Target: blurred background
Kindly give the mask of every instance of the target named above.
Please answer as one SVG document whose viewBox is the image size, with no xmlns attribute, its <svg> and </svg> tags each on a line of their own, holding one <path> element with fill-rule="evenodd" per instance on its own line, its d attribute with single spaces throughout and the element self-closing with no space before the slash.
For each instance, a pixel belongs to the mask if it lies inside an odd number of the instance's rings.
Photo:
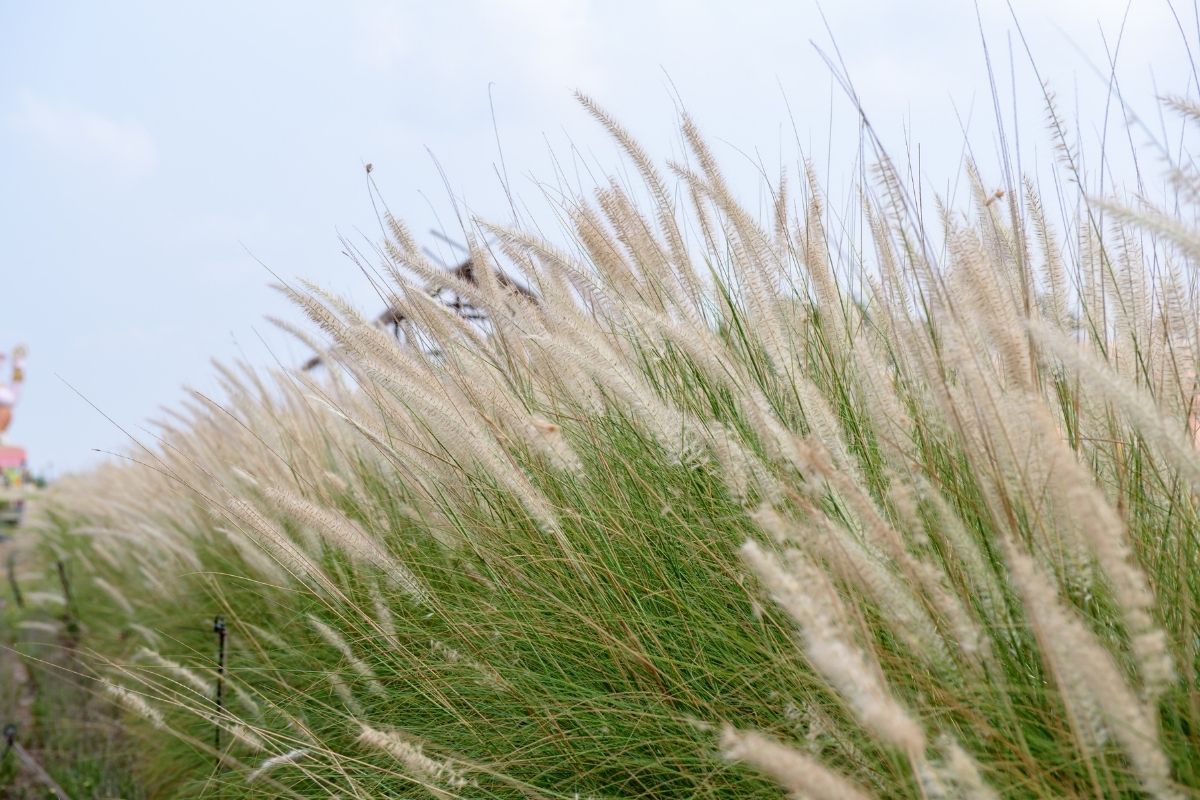
<svg viewBox="0 0 1200 800">
<path fill-rule="evenodd" d="M 1172 142 L 1175 132 L 1162 128 L 1154 97 L 1196 90 L 1191 44 L 1200 38 L 1195 8 L 1156 0 L 1049 0 L 905 2 L 850 0 L 819 6 L 806 0 L 717 4 L 692 0 L 444 2 L 46 3 L 0 0 L 0 349 L 30 345 L 28 380 L 8 439 L 27 448 L 33 469 L 52 475 L 83 467 L 128 443 L 118 424 L 139 435 L 144 422 L 183 397 L 182 385 L 212 389 L 211 358 L 296 366 L 309 354 L 261 319 L 268 314 L 299 320 L 283 298 L 268 288 L 272 275 L 308 277 L 378 312 L 379 300 L 343 251 L 342 237 L 365 248 L 382 236 L 363 167 L 369 163 L 385 204 L 449 262 L 456 255 L 427 230 L 462 239 L 454 204 L 495 220 L 510 221 L 514 214 L 499 176 L 507 174 L 520 218 L 554 226 L 546 198 L 591 189 L 590 167 L 619 165 L 618 150 L 574 102 L 571 91 L 582 88 L 614 113 L 660 161 L 680 152 L 676 107 L 681 101 L 704 129 L 742 196 L 762 195 L 760 168 L 772 177 L 810 157 L 838 199 L 855 176 L 859 121 L 822 57 L 838 51 L 876 131 L 895 154 L 908 155 L 929 185 L 951 197 L 963 191 L 960 166 L 967 142 L 990 180 L 1001 184 L 997 152 L 1014 119 L 1045 118 L 1041 79 L 1049 83 L 1086 149 L 1105 141 L 1112 160 L 1104 180 L 1131 187 L 1138 177 L 1127 154 L 1152 136 Z M 1026 172 L 1038 174 L 1053 158 L 1049 133 L 1035 141 L 1010 141 Z M 1115 61 L 1119 89 L 1145 125 L 1128 126 L 1108 79 Z M 1142 162 L 1143 178 L 1161 185 L 1160 165 Z M 1000 102 L 989 90 L 985 38 Z"/>
</svg>

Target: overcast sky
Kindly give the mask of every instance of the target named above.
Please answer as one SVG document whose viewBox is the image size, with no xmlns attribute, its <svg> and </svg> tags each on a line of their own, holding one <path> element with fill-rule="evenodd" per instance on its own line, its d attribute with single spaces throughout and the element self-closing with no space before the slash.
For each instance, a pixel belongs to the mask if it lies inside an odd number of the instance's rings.
<svg viewBox="0 0 1200 800">
<path fill-rule="evenodd" d="M 212 387 L 210 358 L 297 362 L 306 355 L 261 320 L 268 314 L 295 318 L 258 259 L 283 277 L 306 276 L 375 308 L 369 288 L 341 252 L 340 235 L 363 241 L 379 234 L 362 167 L 370 161 L 387 205 L 420 233 L 443 223 L 453 235 L 451 194 L 480 214 L 505 221 L 510 217 L 499 182 L 497 133 L 512 186 L 536 214 L 541 183 L 554 183 L 554 151 L 574 180 L 576 163 L 619 169 L 618 153 L 574 103 L 571 90 L 580 87 L 605 104 L 661 159 L 679 151 L 672 84 L 731 169 L 753 175 L 747 154 L 758 153 L 771 170 L 797 163 L 796 140 L 835 185 L 852 173 L 858 125 L 813 45 L 832 50 L 817 4 L 808 0 L 768 2 L 504 0 L 488 2 L 151 2 L 60 3 L 0 0 L 0 349 L 24 340 L 30 347 L 29 381 L 9 438 L 28 447 L 33 465 L 60 473 L 94 462 L 97 450 L 123 449 L 123 434 L 68 387 L 68 382 L 115 421 L 134 429 L 182 396 L 181 386 Z M 894 148 L 921 142 L 922 171 L 934 186 L 953 186 L 966 133 L 984 164 L 994 163 L 997 130 L 974 5 L 964 0 L 829 0 L 827 22 L 874 125 Z M 1106 47 L 1114 49 L 1127 3 L 1107 0 L 1012 0 L 1040 70 L 1089 143 L 1103 135 Z M 1181 7 L 1182 35 L 1165 0 L 1133 0 L 1118 58 L 1121 89 L 1155 123 L 1154 93 L 1187 93 L 1193 86 L 1188 49 L 1200 46 L 1192 8 Z M 1041 96 L 1003 1 L 979 0 L 982 23 L 1004 96 L 1005 125 L 1020 116 L 1021 148 L 1034 165 L 1048 153 Z M 1117 116 L 1108 134 L 1127 137 Z M 753 181 L 740 181 L 754 201 Z"/>
</svg>

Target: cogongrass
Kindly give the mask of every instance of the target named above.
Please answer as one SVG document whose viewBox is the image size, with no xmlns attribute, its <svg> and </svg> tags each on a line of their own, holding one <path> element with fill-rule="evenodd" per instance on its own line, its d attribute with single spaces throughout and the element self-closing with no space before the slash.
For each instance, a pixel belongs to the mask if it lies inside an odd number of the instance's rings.
<svg viewBox="0 0 1200 800">
<path fill-rule="evenodd" d="M 917 193 L 883 157 L 854 219 L 831 225 L 818 180 L 807 169 L 800 197 L 773 186 L 774 211 L 765 223 L 737 202 L 694 122 L 682 122 L 690 160 L 669 165 L 673 184 L 611 115 L 581 98 L 631 158 L 645 191 L 611 180 L 587 198 L 562 199 L 566 247 L 524 230 L 478 222 L 465 231 L 477 282 L 442 276 L 400 221 L 387 218 L 387 294 L 405 320 L 400 344 L 345 302 L 314 287 L 284 289 L 326 337 L 327 376 L 221 367 L 224 400 L 194 395 L 131 460 L 61 481 L 40 523 L 45 551 L 66 556 L 73 572 L 86 662 L 144 740 L 140 780 L 157 796 L 718 797 L 1186 797 L 1200 789 L 1200 727 L 1196 611 L 1200 606 L 1196 373 L 1200 358 L 1193 270 L 1200 256 L 1194 206 L 1175 212 L 1117 198 L 1078 197 L 1079 218 L 1050 223 L 1033 181 L 992 191 L 972 166 L 973 219 L 937 204 L 936 225 L 913 206 Z M 488 314 L 486 327 L 467 323 L 425 293 L 433 280 Z M 201 690 L 216 685 L 213 615 L 229 623 L 223 708 Z M 1182 202 L 1200 195 L 1200 175 L 1184 164 L 1170 168 Z M 501 268 L 525 276 L 533 297 L 494 277 Z M 1172 101 L 1193 122 L 1196 105 Z"/>
</svg>

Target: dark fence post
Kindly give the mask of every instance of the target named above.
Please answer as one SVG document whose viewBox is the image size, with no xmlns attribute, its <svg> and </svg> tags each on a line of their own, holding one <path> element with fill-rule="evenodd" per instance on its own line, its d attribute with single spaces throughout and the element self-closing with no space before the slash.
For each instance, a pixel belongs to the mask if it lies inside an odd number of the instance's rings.
<svg viewBox="0 0 1200 800">
<path fill-rule="evenodd" d="M 226 639 L 227 631 L 225 622 L 223 617 L 218 615 L 214 618 L 213 631 L 218 637 L 218 674 L 216 687 L 215 701 L 219 716 L 223 709 L 223 679 L 225 671 L 226 645 Z M 220 750 L 221 727 L 219 723 L 214 726 L 214 735 L 216 750 Z"/>
<path fill-rule="evenodd" d="M 71 592 L 64 559 L 57 559 L 56 566 L 63 592 L 66 609 L 66 628 L 69 633 L 74 633 L 78 631 Z"/>
<path fill-rule="evenodd" d="M 16 553 L 14 552 L 9 554 L 6 563 L 6 571 L 8 580 L 18 608 L 23 608 L 24 604 L 22 595 L 20 591 L 15 572 L 15 561 Z"/>
</svg>

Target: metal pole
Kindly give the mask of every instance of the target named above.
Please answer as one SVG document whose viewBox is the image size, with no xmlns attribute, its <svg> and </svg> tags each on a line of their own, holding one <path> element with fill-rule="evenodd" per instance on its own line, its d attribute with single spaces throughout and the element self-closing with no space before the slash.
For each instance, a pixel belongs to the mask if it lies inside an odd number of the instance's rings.
<svg viewBox="0 0 1200 800">
<path fill-rule="evenodd" d="M 69 796 L 63 789 L 16 739 L 16 727 L 13 723 L 5 726 L 3 733 L 6 743 L 4 754 L 14 752 L 17 758 L 25 768 L 35 776 L 53 795 L 61 800 L 69 800 Z"/>
</svg>

